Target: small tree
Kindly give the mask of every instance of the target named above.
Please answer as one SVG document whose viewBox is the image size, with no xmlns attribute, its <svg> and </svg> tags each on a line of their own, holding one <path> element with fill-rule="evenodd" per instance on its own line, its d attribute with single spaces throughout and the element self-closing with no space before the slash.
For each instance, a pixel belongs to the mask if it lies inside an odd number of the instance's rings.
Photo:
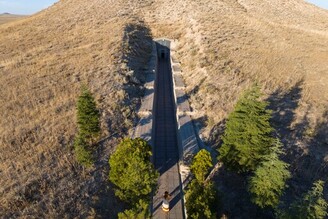
<svg viewBox="0 0 328 219">
<path fill-rule="evenodd" d="M 92 149 L 90 144 L 92 144 L 95 137 L 97 137 L 100 133 L 100 118 L 99 112 L 97 109 L 95 101 L 90 91 L 83 85 L 81 92 L 81 94 L 78 99 L 77 104 L 77 112 L 78 134 L 76 138 L 75 137 L 74 148 L 76 157 L 79 163 L 87 167 L 92 166 L 93 162 L 92 153 Z"/>
<path fill-rule="evenodd" d="M 191 170 L 195 177 L 189 185 L 186 194 L 186 208 L 188 213 L 188 217 L 195 219 L 201 218 L 208 219 L 215 218 L 216 214 L 215 213 L 215 209 L 217 202 L 217 193 L 215 188 L 212 182 L 205 182 L 205 178 L 213 164 L 212 163 L 212 159 L 209 152 L 203 149 L 196 154 L 194 158 L 191 166 Z"/>
<path fill-rule="evenodd" d="M 89 90 L 84 86 L 83 85 L 81 94 L 78 99 L 77 106 L 77 119 L 79 132 L 80 136 L 84 137 L 89 143 L 92 143 L 92 140 L 100 134 L 100 115 L 95 102 L 94 98 Z"/>
<path fill-rule="evenodd" d="M 300 219 L 298 218 L 305 219 L 322 219 L 328 216 L 327 211 L 328 205 L 326 201 L 324 200 L 323 195 L 323 190 L 324 182 L 320 180 L 316 182 L 314 182 L 312 189 L 305 194 L 301 200 L 294 203 L 292 205 L 288 212 L 284 212 L 279 215 L 278 217 L 282 219 Z"/>
<path fill-rule="evenodd" d="M 259 86 L 254 86 L 253 88 L 247 91 L 237 103 L 234 111 L 229 115 L 225 132 L 222 138 L 223 144 L 219 151 L 220 154 L 218 158 L 220 160 L 230 169 L 240 172 L 247 172 L 255 170 L 263 159 L 264 156 L 270 153 L 270 148 L 273 144 L 273 139 L 272 135 L 273 129 L 268 121 L 271 117 L 271 111 L 267 110 L 268 103 L 265 101 L 259 101 L 261 94 Z"/>
<path fill-rule="evenodd" d="M 188 187 L 188 189 L 186 193 L 186 207 L 188 215 L 188 218 L 195 219 L 200 219 L 198 218 L 207 219 L 212 219 L 216 218 L 215 209 L 216 209 L 217 201 L 217 195 L 216 190 L 212 182 L 210 182 L 206 184 L 201 183 L 197 180 L 193 180 Z"/>
<path fill-rule="evenodd" d="M 192 172 L 195 176 L 196 180 L 197 180 L 202 183 L 203 182 L 205 181 L 205 178 L 207 174 L 208 174 L 210 169 L 213 165 L 212 163 L 212 159 L 210 153 L 204 149 L 202 149 L 196 154 L 193 160 L 193 162 L 191 166 L 191 170 Z"/>
<path fill-rule="evenodd" d="M 118 218 L 121 219 L 143 219 L 150 218 L 149 209 L 149 201 L 142 200 L 138 200 L 140 201 L 136 204 L 136 206 L 131 209 L 125 210 L 125 211 L 118 214 Z"/>
<path fill-rule="evenodd" d="M 280 197 L 286 187 L 286 180 L 290 177 L 290 173 L 288 170 L 289 165 L 279 159 L 279 155 L 283 154 L 281 142 L 277 138 L 275 146 L 271 148 L 271 153 L 263 158 L 265 159 L 256 170 L 254 174 L 250 179 L 249 186 L 249 190 L 252 195 L 252 202 L 256 204 L 261 208 L 268 207 L 275 207 L 279 204 Z"/>
<path fill-rule="evenodd" d="M 78 162 L 83 165 L 87 167 L 91 167 L 93 163 L 93 159 L 92 154 L 88 148 L 89 147 L 84 138 L 79 135 L 75 138 L 74 147 L 75 155 Z"/>
<path fill-rule="evenodd" d="M 111 182 L 117 186 L 115 193 L 120 199 L 129 203 L 138 203 L 140 199 L 143 200 L 147 200 L 150 194 L 156 185 L 159 174 L 155 169 L 153 165 L 150 161 L 150 158 L 152 154 L 151 150 L 151 146 L 144 140 L 140 138 L 134 139 L 130 139 L 126 138 L 119 144 L 117 150 L 111 156 L 109 160 L 110 168 L 109 178 Z"/>
</svg>

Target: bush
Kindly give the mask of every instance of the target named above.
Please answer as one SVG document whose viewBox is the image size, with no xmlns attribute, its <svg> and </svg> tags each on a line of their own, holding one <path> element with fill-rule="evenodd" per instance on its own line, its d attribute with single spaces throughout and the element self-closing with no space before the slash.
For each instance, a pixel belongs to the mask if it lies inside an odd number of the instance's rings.
<svg viewBox="0 0 328 219">
<path fill-rule="evenodd" d="M 134 139 L 130 139 L 126 138 L 119 144 L 117 149 L 114 154 L 112 154 L 109 160 L 110 168 L 109 178 L 112 183 L 116 185 L 117 189 L 116 188 L 115 194 L 122 200 L 132 204 L 137 203 L 141 200 L 149 200 L 149 195 L 155 187 L 157 182 L 157 179 L 159 175 L 150 161 L 150 158 L 152 154 L 151 150 L 151 146 L 144 140 L 140 138 Z"/>
</svg>

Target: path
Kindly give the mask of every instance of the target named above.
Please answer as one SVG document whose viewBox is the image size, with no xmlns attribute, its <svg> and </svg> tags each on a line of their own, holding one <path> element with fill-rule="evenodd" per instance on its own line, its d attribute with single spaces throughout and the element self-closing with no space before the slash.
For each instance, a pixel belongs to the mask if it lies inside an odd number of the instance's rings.
<svg viewBox="0 0 328 219">
<path fill-rule="evenodd" d="M 157 78 L 156 99 L 157 99 L 155 116 L 156 120 L 155 124 L 154 149 L 154 162 L 156 169 L 160 172 L 159 185 L 159 189 L 153 198 L 152 217 L 158 219 L 166 218 L 175 219 L 185 219 L 182 195 L 182 187 L 180 182 L 180 178 L 178 164 L 179 159 L 178 150 L 176 130 L 176 123 L 173 99 L 172 76 L 169 59 L 160 58 L 158 64 Z M 171 194 L 170 207 L 169 213 L 165 213 L 161 208 L 162 200 L 162 196 L 166 190 Z"/>
</svg>

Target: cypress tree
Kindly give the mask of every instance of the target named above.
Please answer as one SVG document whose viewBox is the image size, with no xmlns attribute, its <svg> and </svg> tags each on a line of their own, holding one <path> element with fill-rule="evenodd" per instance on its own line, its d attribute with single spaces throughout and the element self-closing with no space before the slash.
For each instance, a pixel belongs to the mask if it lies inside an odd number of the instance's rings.
<svg viewBox="0 0 328 219">
<path fill-rule="evenodd" d="M 268 102 L 259 100 L 261 94 L 259 86 L 254 86 L 253 88 L 245 92 L 241 98 L 237 103 L 234 111 L 229 116 L 227 121 L 225 133 L 222 138 L 223 144 L 219 151 L 220 154 L 218 158 L 220 160 L 230 169 L 239 172 L 245 172 L 254 171 L 262 160 L 264 156 L 270 153 L 270 148 L 273 143 L 273 139 L 272 135 L 273 129 L 270 124 L 269 121 L 271 117 L 271 111 L 266 109 Z"/>
<path fill-rule="evenodd" d="M 186 207 L 188 214 L 188 218 L 194 219 L 203 218 L 205 219 L 216 218 L 215 210 L 217 203 L 217 193 L 213 183 L 211 182 L 205 182 L 205 178 L 213 164 L 212 163 L 212 159 L 209 152 L 203 149 L 197 153 L 194 158 L 191 167 L 192 172 L 195 177 L 188 186 L 188 190 L 186 192 Z"/>
<path fill-rule="evenodd" d="M 81 94 L 78 99 L 77 104 L 77 116 L 78 130 L 78 134 L 75 139 L 74 146 L 75 153 L 77 161 L 83 165 L 87 167 L 91 167 L 93 163 L 92 150 L 91 145 L 93 141 L 100 133 L 100 115 L 95 102 L 94 98 L 91 93 L 84 85 L 81 90 Z"/>
<path fill-rule="evenodd" d="M 193 160 L 193 162 L 191 166 L 191 170 L 195 176 L 196 180 L 202 183 L 205 181 L 205 178 L 208 173 L 210 169 L 213 166 L 212 161 L 211 154 L 204 149 L 202 149 L 196 154 Z"/>
<path fill-rule="evenodd" d="M 75 155 L 78 162 L 83 165 L 87 167 L 91 167 L 93 163 L 93 159 L 92 154 L 87 143 L 85 142 L 85 138 L 79 135 L 75 138 L 74 147 Z"/>
<path fill-rule="evenodd" d="M 100 134 L 100 115 L 95 102 L 94 98 L 89 90 L 84 86 L 83 85 L 81 94 L 78 99 L 77 106 L 77 120 L 79 132 L 80 136 L 85 138 L 89 143 L 92 143 L 92 140 Z"/>
<path fill-rule="evenodd" d="M 328 217 L 327 211 L 328 205 L 324 198 L 323 197 L 323 190 L 324 182 L 320 180 L 315 182 L 314 183 L 312 189 L 306 193 L 300 201 L 294 202 L 288 212 L 283 212 L 278 215 L 279 218 L 284 219 L 324 219 L 327 215 Z"/>
<path fill-rule="evenodd" d="M 271 153 L 263 158 L 265 159 L 256 170 L 254 174 L 250 179 L 249 186 L 249 190 L 252 195 L 252 202 L 262 208 L 267 207 L 276 207 L 278 204 L 283 191 L 286 187 L 286 180 L 290 177 L 290 173 L 288 170 L 289 165 L 279 159 L 279 155 L 283 153 L 282 149 L 282 145 L 278 138 L 276 139 L 276 143 L 271 149 Z"/>
</svg>

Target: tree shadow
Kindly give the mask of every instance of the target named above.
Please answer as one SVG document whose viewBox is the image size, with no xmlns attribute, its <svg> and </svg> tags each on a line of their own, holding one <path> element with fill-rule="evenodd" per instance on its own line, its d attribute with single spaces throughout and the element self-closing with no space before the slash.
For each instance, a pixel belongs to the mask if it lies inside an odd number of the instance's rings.
<svg viewBox="0 0 328 219">
<path fill-rule="evenodd" d="M 210 131 L 208 142 L 209 145 L 212 145 L 212 149 L 213 148 L 217 150 L 222 144 L 223 143 L 222 140 L 221 136 L 223 136 L 225 130 L 225 126 L 227 121 L 227 119 L 224 119 L 220 121 L 220 122 L 213 126 L 211 130 Z"/>
<path fill-rule="evenodd" d="M 141 85 L 140 82 L 145 82 L 144 67 L 147 63 L 151 55 L 152 49 L 152 36 L 151 31 L 144 22 L 139 20 L 138 22 L 128 24 L 124 29 L 123 44 L 122 46 L 123 52 L 122 58 L 126 64 L 128 69 L 126 69 L 127 83 L 131 83 L 135 85 Z"/>
<path fill-rule="evenodd" d="M 288 182 L 288 187 L 285 192 L 281 200 L 282 200 L 280 208 L 285 209 L 297 200 L 301 200 L 305 194 L 312 189 L 313 183 L 319 180 L 323 180 L 325 182 L 323 195 L 325 200 L 328 201 L 328 181 L 327 183 L 328 168 L 328 110 L 324 112 L 321 118 L 321 122 L 318 122 L 313 132 L 313 136 L 305 142 L 306 147 L 302 154 L 296 157 L 292 163 L 290 168 L 292 171 L 292 178 Z"/>
<path fill-rule="evenodd" d="M 302 135 L 302 131 L 298 132 L 298 128 L 302 127 L 302 126 L 306 127 L 308 124 L 306 120 L 302 120 L 305 122 L 297 124 L 300 127 L 291 130 L 291 125 L 295 118 L 295 110 L 299 107 L 299 102 L 302 96 L 302 86 L 304 82 L 303 80 L 300 80 L 287 92 L 281 89 L 276 90 L 267 100 L 269 103 L 269 109 L 272 110 L 272 116 L 271 123 L 280 136 L 287 136 L 291 137 L 291 133 L 294 131 L 298 133 L 293 137 L 298 137 Z"/>
<path fill-rule="evenodd" d="M 136 109 L 140 106 L 140 99 L 144 94 L 145 90 L 143 86 L 146 81 L 147 71 L 147 65 L 152 53 L 152 38 L 151 31 L 145 23 L 141 20 L 138 20 L 126 25 L 124 29 L 124 33 L 122 41 L 121 52 L 119 55 L 121 59 L 118 74 L 122 76 L 122 84 L 118 85 L 123 92 L 124 98 L 122 101 L 114 103 L 115 106 L 113 112 L 116 118 L 114 121 L 107 120 L 106 123 L 109 130 L 119 131 L 121 133 L 126 134 L 128 130 L 129 126 L 126 121 L 128 120 L 135 122 L 137 121 Z"/>
<path fill-rule="evenodd" d="M 251 174 L 238 174 L 228 170 L 223 166 L 219 170 L 215 175 L 213 179 L 215 181 L 218 190 L 220 194 L 220 207 L 218 215 L 224 215 L 230 218 L 245 218 L 268 219 L 275 219 L 274 214 L 272 210 L 265 209 L 263 210 L 258 207 L 250 201 L 251 199 L 250 193 L 248 191 L 248 178 Z"/>
<path fill-rule="evenodd" d="M 114 186 L 109 182 L 108 177 L 110 167 L 108 163 L 109 155 L 115 150 L 115 146 L 118 142 L 118 138 L 127 134 L 129 126 L 127 122 L 136 120 L 136 110 L 144 93 L 143 85 L 146 81 L 146 71 L 145 67 L 151 55 L 152 49 L 152 42 L 151 31 L 142 20 L 136 20 L 129 24 L 124 29 L 123 42 L 121 47 L 122 51 L 118 55 L 121 61 L 116 65 L 120 67 L 117 73 L 123 77 L 122 84 L 112 86 L 118 86 L 124 94 L 124 100 L 113 104 L 113 109 L 111 113 L 116 116 L 114 120 L 106 119 L 106 125 L 111 135 L 103 139 L 98 142 L 97 156 L 97 160 L 95 164 L 94 169 L 91 173 L 93 177 L 91 184 L 94 184 L 89 191 L 90 200 L 90 205 L 93 210 L 90 216 L 96 218 L 117 218 L 117 213 L 124 211 L 127 206 L 114 195 Z M 146 120 L 145 123 L 150 122 Z"/>
<path fill-rule="evenodd" d="M 203 79 L 199 81 L 199 82 L 193 89 L 186 93 L 187 97 L 191 97 L 189 96 L 193 95 L 197 94 L 201 86 L 202 86 L 206 79 L 206 77 L 203 78 Z"/>
</svg>

